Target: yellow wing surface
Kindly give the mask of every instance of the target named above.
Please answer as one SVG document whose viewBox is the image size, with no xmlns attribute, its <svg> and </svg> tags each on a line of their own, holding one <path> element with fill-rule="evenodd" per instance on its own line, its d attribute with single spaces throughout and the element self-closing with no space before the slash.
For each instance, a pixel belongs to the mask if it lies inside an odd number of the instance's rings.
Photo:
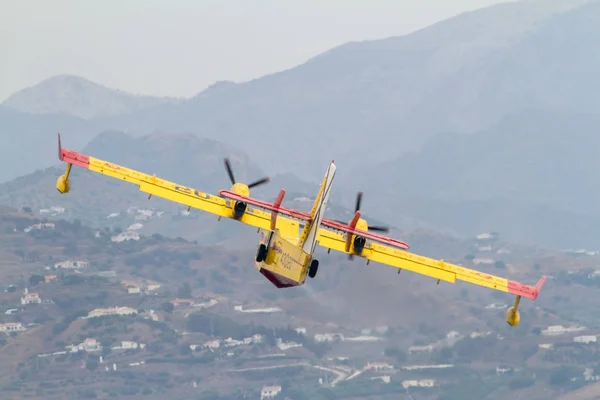
<svg viewBox="0 0 600 400">
<path fill-rule="evenodd" d="M 474 270 L 440 260 L 430 258 L 376 243 L 367 243 L 360 255 L 368 260 L 388 265 L 399 269 L 398 273 L 403 269 L 431 277 L 443 281 L 454 283 L 458 280 L 493 289 L 533 299 L 537 298 L 539 291 L 545 280 L 545 276 L 541 278 L 535 286 L 531 286 Z M 341 252 L 351 254 L 345 250 L 345 238 L 343 234 L 322 229 L 319 233 L 319 244 L 323 247 Z"/>
<path fill-rule="evenodd" d="M 176 183 L 73 151 L 61 148 L 59 135 L 59 158 L 68 164 L 66 173 L 58 179 L 57 188 L 61 193 L 69 192 L 68 176 L 71 164 L 139 186 L 139 190 L 151 196 L 157 196 L 190 207 L 202 210 L 221 217 L 234 218 L 234 199 L 224 198 L 205 193 Z M 373 242 L 366 244 L 360 256 L 372 261 L 407 270 L 447 282 L 454 283 L 459 280 L 529 298 L 535 299 L 545 279 L 543 276 L 535 286 L 530 286 L 446 262 L 418 255 L 389 246 Z M 345 236 L 337 232 L 321 228 L 318 232 L 318 242 L 320 246 L 347 254 Z M 255 208 L 248 208 L 237 221 L 259 228 L 271 230 L 271 214 Z M 291 226 L 297 226 L 298 222 L 279 215 L 276 222 L 276 228 L 288 231 Z M 266 208 L 271 204 L 264 201 Z M 303 213 L 297 212 L 301 219 Z M 295 215 L 292 209 L 290 215 Z M 261 200 L 254 203 L 261 204 Z"/>
<path fill-rule="evenodd" d="M 214 214 L 220 217 L 234 218 L 233 207 L 233 201 L 209 194 L 163 179 L 99 159 L 60 147 L 60 136 L 59 139 L 59 158 L 63 161 L 122 181 L 131 183 L 139 186 L 139 190 L 151 196 L 155 196 Z M 262 229 L 270 229 L 271 214 L 257 209 L 248 209 L 237 221 Z M 57 183 L 57 189 L 62 193 L 69 192 L 68 175 L 71 166 L 68 165 L 66 174 L 60 177 Z M 280 224 L 293 224 L 298 225 L 296 221 L 286 220 L 280 217 L 277 222 L 278 229 Z"/>
</svg>

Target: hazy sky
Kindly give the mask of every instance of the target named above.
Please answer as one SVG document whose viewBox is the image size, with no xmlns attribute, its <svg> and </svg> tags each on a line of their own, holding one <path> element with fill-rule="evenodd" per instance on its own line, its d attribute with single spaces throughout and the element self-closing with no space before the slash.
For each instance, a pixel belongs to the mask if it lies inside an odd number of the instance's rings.
<svg viewBox="0 0 600 400">
<path fill-rule="evenodd" d="M 503 2 L 498 0 L 206 0 L 0 0 L 0 102 L 16 91 L 58 74 L 72 74 L 82 76 L 103 85 L 135 93 L 190 97 L 218 80 L 245 81 L 295 66 L 320 53 L 345 42 L 374 39 L 405 34 L 459 13 Z"/>
</svg>

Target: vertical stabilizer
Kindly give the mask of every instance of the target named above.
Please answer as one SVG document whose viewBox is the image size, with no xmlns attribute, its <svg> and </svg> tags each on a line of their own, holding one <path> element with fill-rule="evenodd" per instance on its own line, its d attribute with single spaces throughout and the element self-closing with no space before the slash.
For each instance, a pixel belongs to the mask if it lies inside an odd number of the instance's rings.
<svg viewBox="0 0 600 400">
<path fill-rule="evenodd" d="M 302 232 L 300 240 L 300 245 L 305 252 L 312 254 L 316 245 L 317 233 L 324 215 L 332 184 L 336 169 L 334 162 L 332 161 L 328 169 L 312 208 L 311 213 L 311 218 L 305 226 Z"/>
</svg>

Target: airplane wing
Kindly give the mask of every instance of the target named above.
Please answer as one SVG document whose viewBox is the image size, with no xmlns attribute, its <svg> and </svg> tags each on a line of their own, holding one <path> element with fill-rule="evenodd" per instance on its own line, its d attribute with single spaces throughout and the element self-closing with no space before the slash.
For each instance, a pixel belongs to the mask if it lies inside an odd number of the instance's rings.
<svg viewBox="0 0 600 400">
<path fill-rule="evenodd" d="M 202 210 L 222 217 L 233 218 L 233 208 L 228 199 L 201 192 L 195 189 L 191 188 L 131 169 L 64 148 L 60 144 L 60 134 L 59 137 L 59 159 L 67 163 L 74 165 L 139 186 L 139 190 L 153 196 L 160 197 L 190 207 Z M 270 229 L 271 214 L 255 209 L 248 209 L 238 221 L 262 229 Z M 283 224 L 287 221 L 279 221 Z"/>
<path fill-rule="evenodd" d="M 546 277 L 542 277 L 535 286 L 527 285 L 467 268 L 440 260 L 433 259 L 376 243 L 368 243 L 360 255 L 366 259 L 398 268 L 407 270 L 454 284 L 457 279 L 477 285 L 501 291 L 531 299 L 536 299 Z M 326 230 L 320 230 L 318 239 L 320 246 L 345 253 L 345 237 L 341 234 Z"/>
<path fill-rule="evenodd" d="M 278 208 L 275 204 L 241 195 L 226 190 L 222 190 L 218 193 L 222 196 L 230 199 L 242 201 L 255 206 L 263 208 L 270 211 L 274 211 L 290 217 L 306 221 L 310 220 L 310 215 L 311 214 L 280 206 Z M 331 229 L 347 233 L 359 235 L 368 239 L 385 244 L 407 250 L 410 247 L 406 243 L 392 238 L 357 229 L 354 229 L 345 224 L 323 218 L 321 225 Z"/>
</svg>

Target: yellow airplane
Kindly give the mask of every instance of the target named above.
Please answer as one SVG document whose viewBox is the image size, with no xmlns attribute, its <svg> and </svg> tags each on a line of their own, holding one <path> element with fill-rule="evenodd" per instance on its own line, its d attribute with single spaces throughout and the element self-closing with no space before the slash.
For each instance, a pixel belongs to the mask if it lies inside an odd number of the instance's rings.
<svg viewBox="0 0 600 400">
<path fill-rule="evenodd" d="M 147 193 L 149 200 L 153 195 L 188 206 L 188 211 L 193 207 L 217 215 L 219 220 L 224 216 L 255 227 L 262 232 L 254 262 L 257 269 L 278 288 L 290 287 L 304 284 L 307 275 L 313 279 L 317 274 L 319 263 L 313 256 L 316 244 L 328 249 L 364 258 L 369 262 L 374 261 L 397 268 L 399 273 L 404 269 L 437 279 L 438 285 L 441 280 L 451 283 L 460 280 L 515 295 L 514 305 L 507 310 L 505 317 L 508 325 L 515 326 L 521 321 L 518 309 L 522 297 L 535 300 L 547 277 L 542 276 L 535 286 L 527 285 L 446 262 L 425 257 L 408 252 L 408 245 L 401 241 L 373 233 L 368 230 L 388 231 L 386 227 L 371 227 L 361 218 L 360 207 L 362 193 L 358 194 L 354 216 L 348 224 L 323 218 L 336 169 L 333 161 L 329 166 L 310 213 L 306 213 L 281 206 L 286 190 L 281 190 L 275 202 L 271 203 L 250 197 L 250 188 L 266 183 L 270 178 L 263 178 L 250 184 L 236 182 L 229 162 L 226 158 L 225 165 L 232 184 L 231 190 L 220 190 L 218 197 L 137 171 L 70 150 L 62 148 L 59 133 L 58 138 L 58 158 L 67 164 L 65 173 L 57 179 L 56 189 L 63 194 L 70 191 L 69 174 L 73 165 L 138 185 L 140 191 Z"/>
</svg>

